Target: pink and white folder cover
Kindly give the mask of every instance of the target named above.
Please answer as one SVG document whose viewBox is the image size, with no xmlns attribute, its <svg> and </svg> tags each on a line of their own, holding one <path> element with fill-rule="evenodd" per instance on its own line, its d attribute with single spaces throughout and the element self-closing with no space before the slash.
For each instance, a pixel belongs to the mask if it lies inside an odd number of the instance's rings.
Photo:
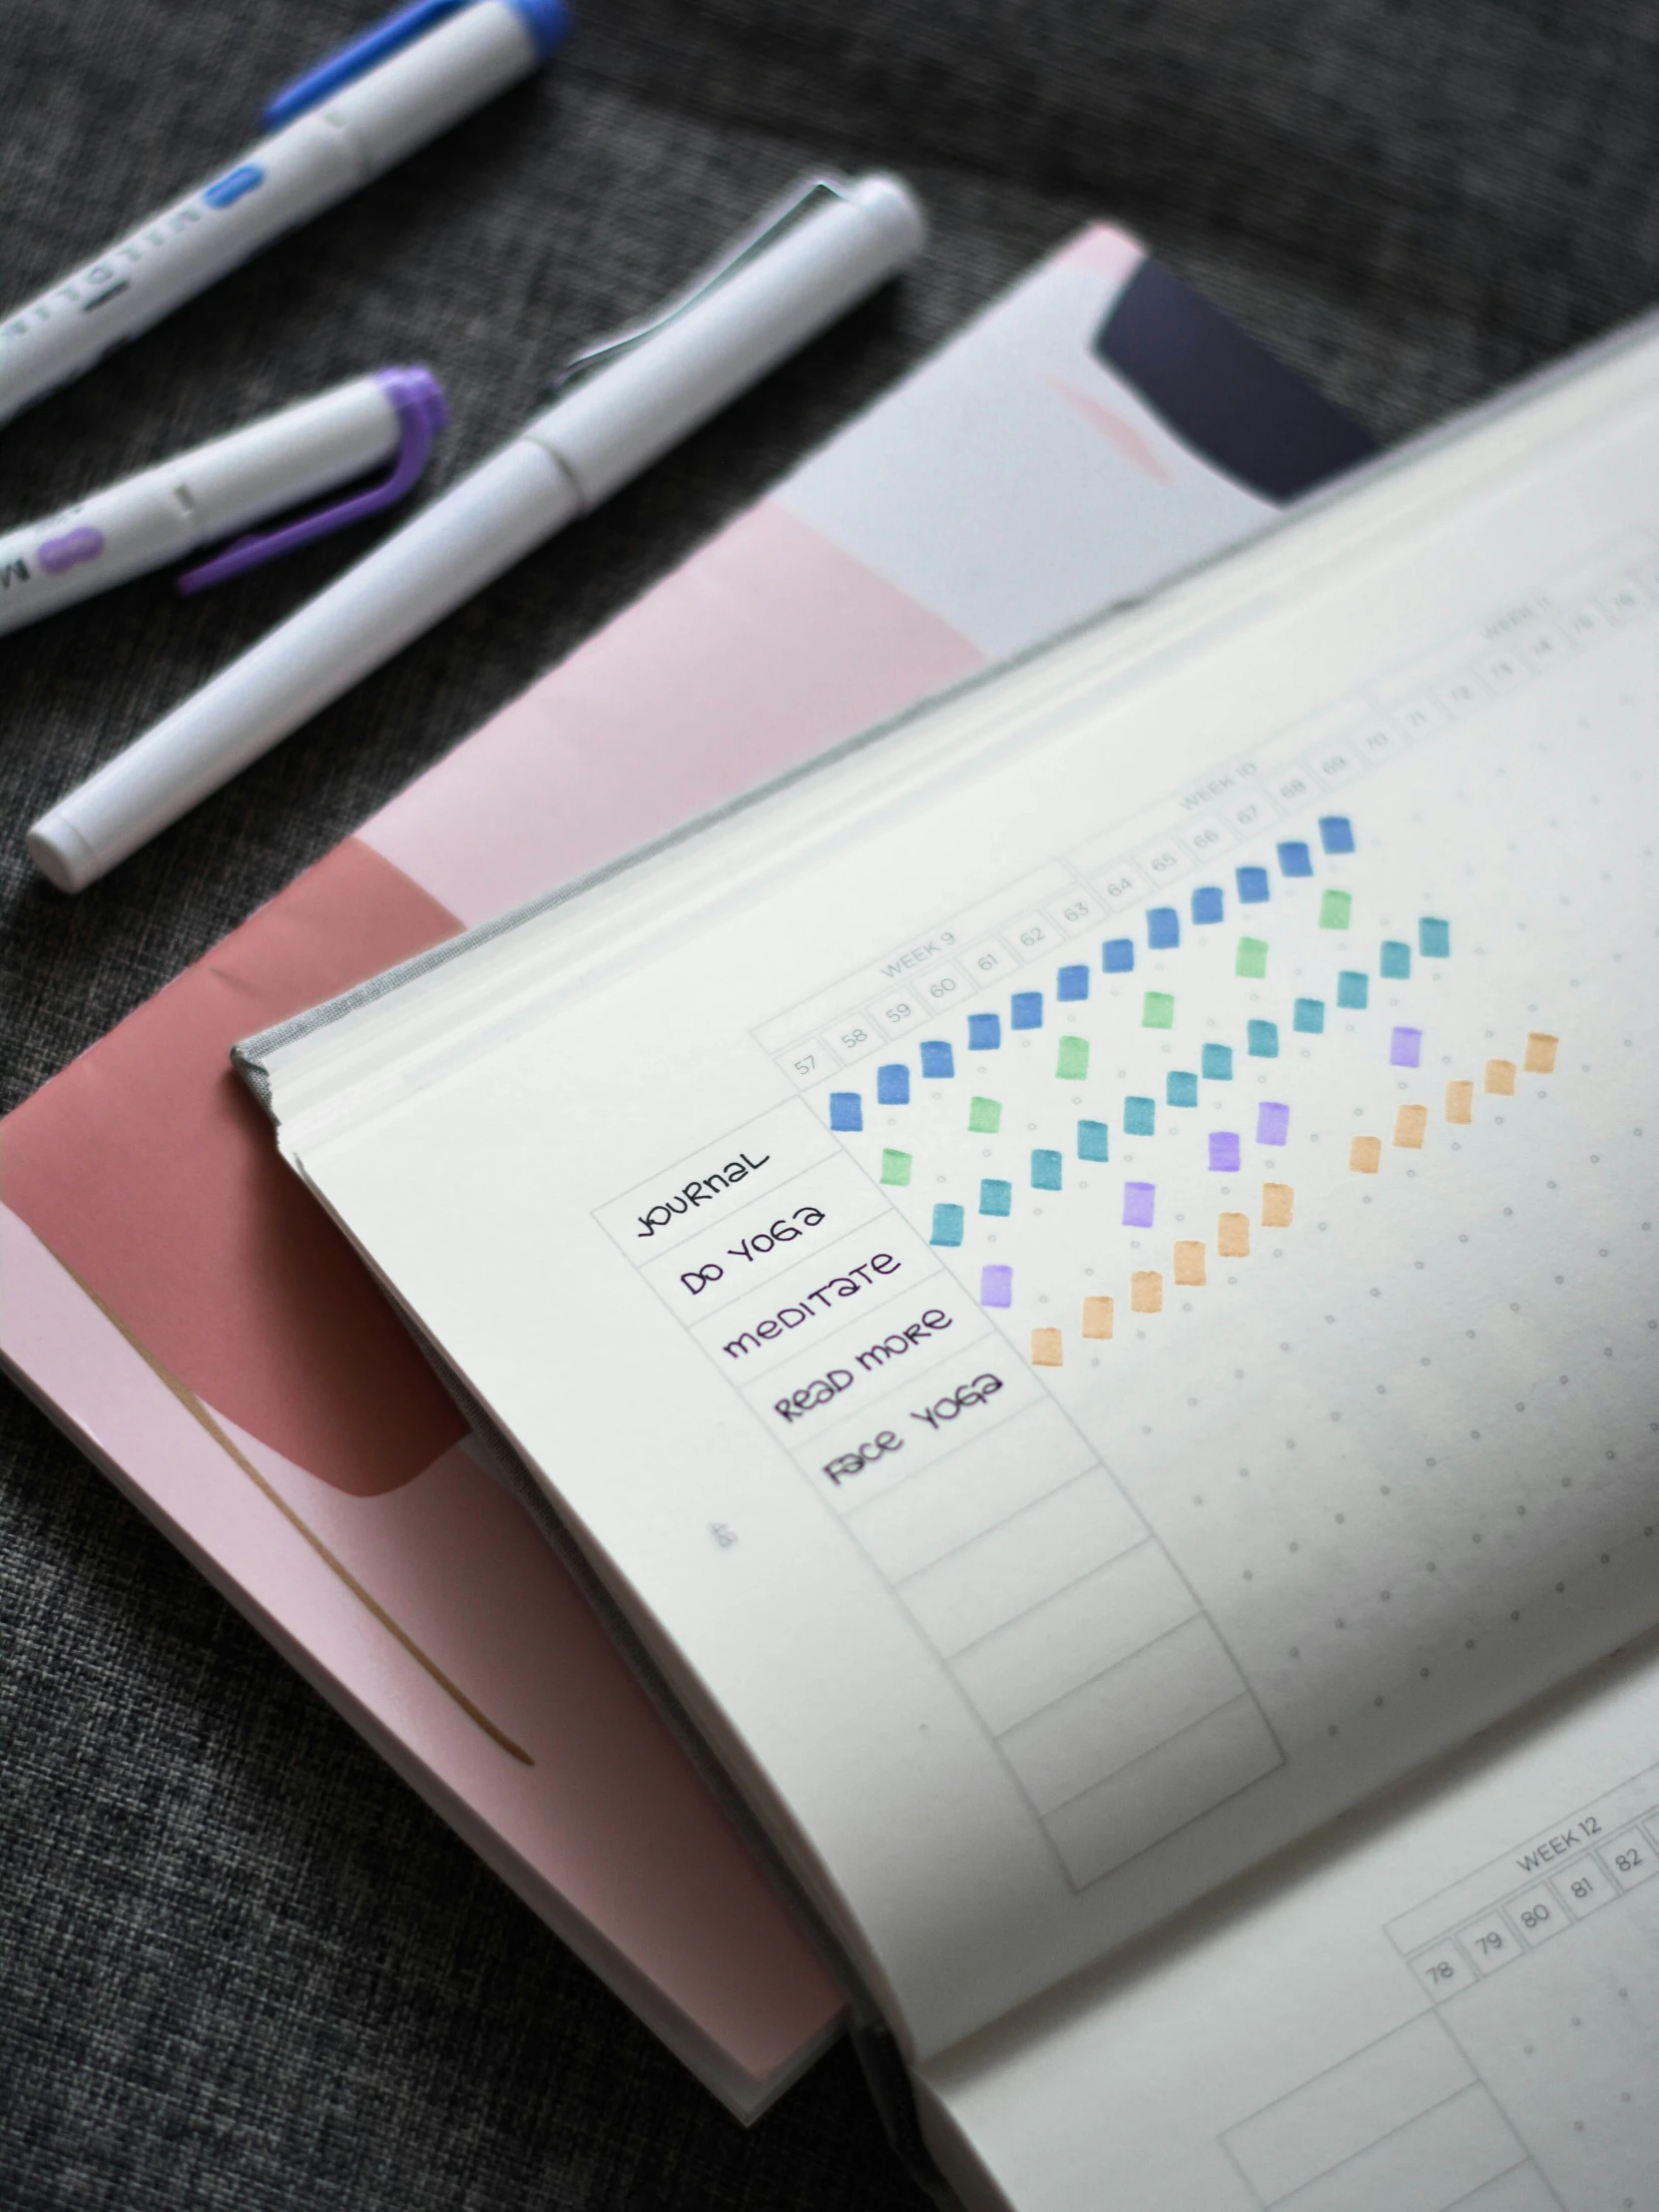
<svg viewBox="0 0 1659 2212">
<path fill-rule="evenodd" d="M 1116 231 L 1094 227 L 1070 243 L 688 561 L 0 1123 L 0 1360 L 66 1430 L 523 1897 L 744 2117 L 758 2113 L 836 2029 L 841 1996 L 528 1516 L 470 1453 L 461 1419 L 343 1242 L 285 1169 L 226 1057 L 231 1043 L 615 857 L 939 689 L 1262 528 L 1287 498 L 1363 455 L 1364 435 Z"/>
</svg>

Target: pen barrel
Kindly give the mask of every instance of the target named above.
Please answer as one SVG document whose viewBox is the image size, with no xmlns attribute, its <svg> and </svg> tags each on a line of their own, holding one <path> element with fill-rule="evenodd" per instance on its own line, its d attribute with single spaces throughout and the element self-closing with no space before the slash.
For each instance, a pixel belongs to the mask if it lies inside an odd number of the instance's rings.
<svg viewBox="0 0 1659 2212">
<path fill-rule="evenodd" d="M 0 323 L 0 423 L 70 379 L 253 256 L 273 240 L 330 206 L 363 181 L 363 163 L 351 136 L 319 114 L 301 118 L 242 156 L 211 181 L 157 216 Z"/>
<path fill-rule="evenodd" d="M 604 366 L 534 422 L 526 434 L 545 444 L 570 471 L 590 509 L 898 271 L 916 251 L 925 235 L 921 210 L 908 189 L 895 179 L 872 175 L 810 216 L 609 366 Z"/>
<path fill-rule="evenodd" d="M 0 322 L 0 423 L 83 371 L 291 229 L 313 218 L 530 72 L 541 58 L 531 23 L 509 0 L 478 0 L 332 97 L 246 151 L 207 182 Z"/>
<path fill-rule="evenodd" d="M 184 555 L 197 542 L 187 510 L 172 496 L 163 470 L 132 478 L 41 522 L 22 526 L 0 538 L 0 633 L 10 632 Z"/>
<path fill-rule="evenodd" d="M 490 460 L 272 633 L 37 822 L 27 835 L 31 858 L 60 889 L 83 889 L 510 566 L 579 511 L 576 493 L 555 460 L 522 438 Z"/>
</svg>

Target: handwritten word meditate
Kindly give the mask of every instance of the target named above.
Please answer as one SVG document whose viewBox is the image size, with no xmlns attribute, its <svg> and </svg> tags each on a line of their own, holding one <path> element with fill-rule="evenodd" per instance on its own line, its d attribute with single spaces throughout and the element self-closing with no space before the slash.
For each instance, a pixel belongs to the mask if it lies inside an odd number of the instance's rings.
<svg viewBox="0 0 1659 2212">
<path fill-rule="evenodd" d="M 830 1282 L 781 1307 L 777 1315 L 766 1317 L 725 1344 L 722 1349 L 729 1359 L 737 1360 L 804 1324 L 830 1308 L 832 1300 L 850 1298 L 873 1286 L 873 1280 L 897 1272 L 902 1262 L 884 1251 L 834 1277 Z"/>
</svg>

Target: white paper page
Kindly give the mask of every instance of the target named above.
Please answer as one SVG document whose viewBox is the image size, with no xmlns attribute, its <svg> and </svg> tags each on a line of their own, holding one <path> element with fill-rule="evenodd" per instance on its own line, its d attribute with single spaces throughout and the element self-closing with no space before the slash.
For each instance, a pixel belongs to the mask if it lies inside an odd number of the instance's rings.
<svg viewBox="0 0 1659 2212">
<path fill-rule="evenodd" d="M 1369 1828 L 1321 1865 L 1296 1869 L 1256 1901 L 1182 1931 L 1177 1946 L 1152 1945 L 1135 1969 L 1069 1991 L 931 2068 L 920 2087 L 925 2128 L 970 2205 L 1053 2212 L 1106 2202 L 1117 2212 L 1653 2212 L 1659 2151 L 1659 1661 L 1650 1653 L 1455 1784 Z"/>
<path fill-rule="evenodd" d="M 566 1510 L 664 1628 L 818 1855 L 874 1983 L 918 2052 L 936 2051 L 1653 1619 L 1652 1175 L 1641 1130 L 1655 1023 L 1650 734 L 1659 693 L 1659 402 L 1627 362 L 1589 430 L 1539 419 L 1535 463 L 1382 556 L 1334 561 L 1323 586 L 1131 688 L 1064 711 L 752 901 L 730 900 L 584 985 L 596 915 L 627 915 L 627 883 L 536 924 L 541 1012 L 371 1123 L 288 1130 L 312 1184 L 551 1482 Z M 1157 1275 L 1157 1311 L 1136 1311 L 1136 1278 Z"/>
</svg>

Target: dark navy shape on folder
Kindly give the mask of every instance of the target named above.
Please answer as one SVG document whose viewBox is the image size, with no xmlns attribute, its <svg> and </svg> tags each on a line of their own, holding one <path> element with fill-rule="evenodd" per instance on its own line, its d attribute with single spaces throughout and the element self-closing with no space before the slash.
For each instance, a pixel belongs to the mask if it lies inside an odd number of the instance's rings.
<svg viewBox="0 0 1659 2212">
<path fill-rule="evenodd" d="M 1377 450 L 1370 434 L 1159 262 L 1148 257 L 1125 285 L 1094 337 L 1093 351 L 1128 382 L 1179 438 L 1250 489 L 1275 502 L 1286 502 L 1354 466 Z"/>
</svg>

